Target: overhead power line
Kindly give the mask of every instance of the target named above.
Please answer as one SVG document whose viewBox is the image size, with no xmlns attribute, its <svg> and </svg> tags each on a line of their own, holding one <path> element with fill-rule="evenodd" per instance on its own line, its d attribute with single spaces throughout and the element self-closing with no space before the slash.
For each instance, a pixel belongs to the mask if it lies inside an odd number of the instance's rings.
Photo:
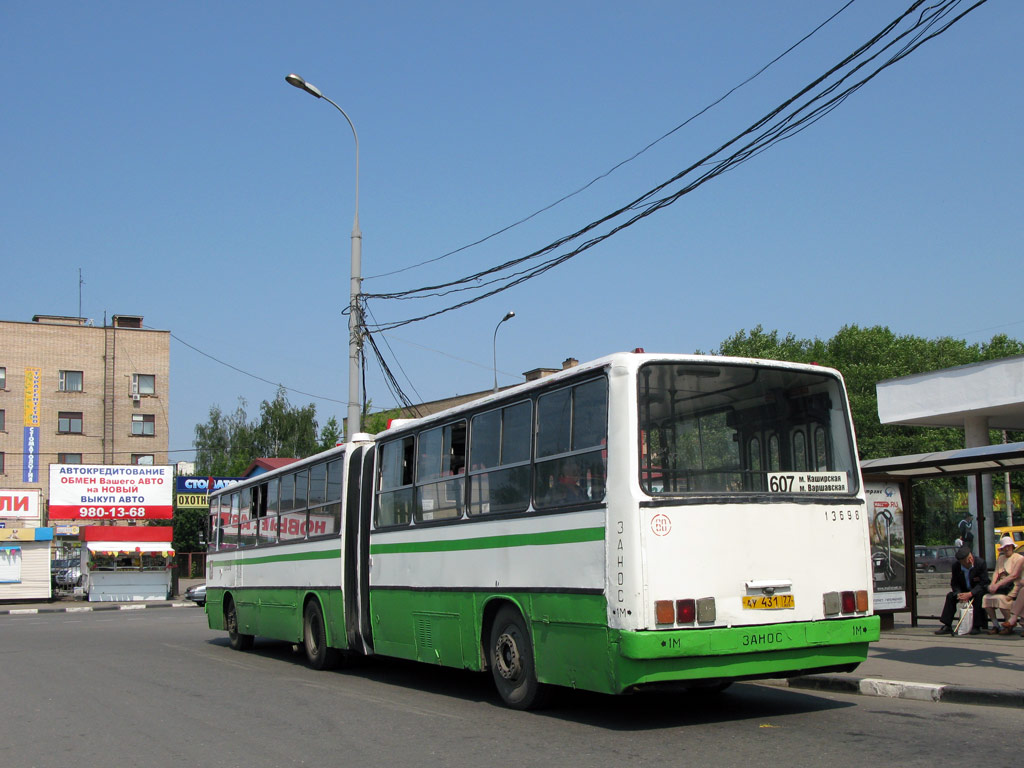
<svg viewBox="0 0 1024 768">
<path fill-rule="evenodd" d="M 320 400 L 347 405 L 348 401 L 308 392 L 284 385 L 245 370 L 212 355 L 185 341 L 171 332 L 171 337 L 185 346 L 219 364 L 258 381 L 298 394 Z"/>
<path fill-rule="evenodd" d="M 988 0 L 977 0 L 959 14 L 949 17 L 965 0 L 939 0 L 921 10 L 925 0 L 918 0 L 874 36 L 834 66 L 744 130 L 682 171 L 627 204 L 532 253 L 452 281 L 405 291 L 363 295 L 361 299 L 422 299 L 495 286 L 463 301 L 417 317 L 371 326 L 377 331 L 386 331 L 453 311 L 505 291 L 562 264 L 652 214 L 674 203 L 686 194 L 783 140 L 790 138 L 829 113 L 849 96 L 886 69 L 904 58 L 926 42 L 940 35 Z M 630 218 L 566 252 L 515 272 L 509 271 L 548 254 L 627 214 L 634 213 Z M 652 198 L 704 166 L 711 166 L 680 188 L 660 198 Z M 905 30 L 898 29 L 916 14 L 917 18 Z M 875 64 L 886 53 L 889 58 Z"/>
<path fill-rule="evenodd" d="M 856 0 L 850 0 L 799 40 L 747 78 L 664 134 L 633 154 L 578 188 L 534 212 L 484 237 L 435 257 L 405 267 L 375 275 L 364 277 L 363 280 L 371 280 L 403 273 L 424 266 L 435 263 L 484 243 L 548 211 L 581 193 L 629 163 L 635 160 L 661 142 L 674 134 L 722 102 L 738 90 L 750 83 L 801 45 L 846 10 Z"/>
</svg>

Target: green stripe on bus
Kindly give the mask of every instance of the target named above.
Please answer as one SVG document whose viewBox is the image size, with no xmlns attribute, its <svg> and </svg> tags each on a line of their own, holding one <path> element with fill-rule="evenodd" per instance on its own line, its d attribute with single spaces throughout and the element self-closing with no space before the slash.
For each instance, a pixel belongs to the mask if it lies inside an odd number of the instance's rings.
<svg viewBox="0 0 1024 768">
<path fill-rule="evenodd" d="M 210 564 L 214 567 L 226 567 L 238 564 L 258 564 L 320 560 L 341 559 L 341 548 L 327 550 L 307 551 L 295 553 L 273 554 L 262 556 L 222 560 L 211 560 Z"/>
<path fill-rule="evenodd" d="M 494 549 L 530 546 L 540 546 L 602 541 L 605 533 L 604 527 L 586 528 L 526 534 L 515 534 L 464 539 L 370 544 L 370 554 L 380 554 L 442 552 Z"/>
</svg>

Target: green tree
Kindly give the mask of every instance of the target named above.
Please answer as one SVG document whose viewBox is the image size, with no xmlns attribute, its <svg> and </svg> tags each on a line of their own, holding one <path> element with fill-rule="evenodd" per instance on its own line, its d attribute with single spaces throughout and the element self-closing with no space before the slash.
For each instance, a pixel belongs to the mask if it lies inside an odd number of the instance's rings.
<svg viewBox="0 0 1024 768">
<path fill-rule="evenodd" d="M 342 436 L 341 429 L 337 421 L 336 417 L 332 415 L 323 426 L 320 432 L 319 443 L 319 451 L 327 450 L 336 446 L 340 441 Z"/>
<path fill-rule="evenodd" d="M 195 426 L 193 446 L 196 450 L 196 472 L 201 475 L 226 476 L 238 476 L 257 455 L 253 427 L 248 423 L 244 399 L 239 398 L 239 405 L 233 413 L 226 416 L 216 404 L 210 407 L 208 422 Z"/>
<path fill-rule="evenodd" d="M 401 409 L 393 409 L 375 413 L 364 413 L 361 425 L 361 430 L 366 433 L 371 434 L 376 434 L 387 429 L 388 424 L 392 419 L 399 418 L 404 418 Z"/>
<path fill-rule="evenodd" d="M 196 450 L 196 470 L 199 475 L 239 476 L 254 459 L 264 457 L 306 457 L 335 444 L 338 432 L 336 419 L 329 419 L 323 432 L 318 431 L 315 405 L 311 403 L 303 407 L 292 406 L 287 400 L 284 388 L 279 388 L 273 400 L 261 402 L 259 420 L 250 421 L 247 416 L 245 399 L 239 399 L 239 405 L 231 415 L 225 415 L 217 405 L 211 406 L 208 421 L 195 427 L 193 444 Z"/>
<path fill-rule="evenodd" d="M 179 509 L 175 511 L 173 522 L 173 539 L 172 546 L 175 552 L 196 552 L 205 551 L 206 547 L 204 528 L 206 524 L 206 518 L 208 513 L 206 509 Z"/>
<path fill-rule="evenodd" d="M 303 457 L 315 454 L 320 448 L 315 404 L 311 403 L 304 407 L 292 406 L 287 400 L 284 388 L 280 387 L 272 401 L 262 401 L 260 408 L 260 421 L 252 427 L 256 449 L 260 457 Z"/>
<path fill-rule="evenodd" d="M 892 378 L 1000 358 L 1024 352 L 1024 344 L 999 334 L 987 343 L 970 345 L 965 341 L 946 337 L 930 340 L 910 335 L 898 336 L 887 327 L 877 326 L 866 328 L 850 325 L 842 327 L 830 340 L 798 339 L 791 333 L 782 338 L 777 330 L 766 332 L 760 325 L 749 331 L 742 330 L 724 341 L 718 349 L 719 354 L 822 364 L 838 369 L 845 379 L 858 441 L 859 454 L 862 459 L 956 449 L 964 446 L 962 430 L 950 428 L 932 428 L 883 425 L 878 420 L 876 383 Z"/>
</svg>

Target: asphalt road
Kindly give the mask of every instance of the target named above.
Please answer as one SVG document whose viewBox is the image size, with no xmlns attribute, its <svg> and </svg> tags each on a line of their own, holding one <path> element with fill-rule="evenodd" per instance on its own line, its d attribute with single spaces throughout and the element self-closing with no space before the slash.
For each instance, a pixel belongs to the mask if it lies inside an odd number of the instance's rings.
<svg viewBox="0 0 1024 768">
<path fill-rule="evenodd" d="M 502 708 L 487 676 L 388 660 L 365 660 L 346 670 L 316 673 L 290 645 L 259 640 L 251 653 L 232 652 L 224 634 L 208 631 L 201 609 L 172 609 L 0 617 L 0 722 L 4 723 L 2 763 L 7 768 L 177 765 L 190 766 L 293 766 L 358 765 L 479 767 L 484 765 L 551 766 L 701 765 L 706 766 L 934 765 L 963 755 L 969 744 L 982 744 L 986 764 L 1007 765 L 1018 761 L 1019 710 L 931 703 L 803 691 L 762 684 L 737 684 L 714 699 L 663 694 L 611 697 L 567 691 L 542 713 L 521 713 Z"/>
</svg>

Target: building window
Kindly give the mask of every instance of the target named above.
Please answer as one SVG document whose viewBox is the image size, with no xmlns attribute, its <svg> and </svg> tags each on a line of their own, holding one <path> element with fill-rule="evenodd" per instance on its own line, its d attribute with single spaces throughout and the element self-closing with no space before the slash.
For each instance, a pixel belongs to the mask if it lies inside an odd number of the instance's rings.
<svg viewBox="0 0 1024 768">
<path fill-rule="evenodd" d="M 63 464 L 82 464 L 82 453 L 58 453 L 58 463 Z"/>
<path fill-rule="evenodd" d="M 154 455 L 150 454 L 131 454 L 131 463 L 134 465 L 143 465 L 150 466 L 154 464 Z"/>
<path fill-rule="evenodd" d="M 66 392 L 83 392 L 83 371 L 60 370 L 59 373 L 59 390 Z"/>
<path fill-rule="evenodd" d="M 155 416 L 152 414 L 132 414 L 131 434 L 137 436 L 153 436 L 155 433 Z"/>
<path fill-rule="evenodd" d="M 58 433 L 79 434 L 83 433 L 83 416 L 82 412 L 58 412 Z"/>
<path fill-rule="evenodd" d="M 0 409 L 0 432 L 6 432 L 5 409 Z"/>
<path fill-rule="evenodd" d="M 5 474 L 5 454 L 2 452 L 0 452 L 0 475 Z"/>
<path fill-rule="evenodd" d="M 151 374 L 132 374 L 131 394 L 146 395 L 155 395 L 155 375 Z"/>
<path fill-rule="evenodd" d="M 0 367 L 0 390 L 6 390 L 6 367 Z"/>
</svg>

